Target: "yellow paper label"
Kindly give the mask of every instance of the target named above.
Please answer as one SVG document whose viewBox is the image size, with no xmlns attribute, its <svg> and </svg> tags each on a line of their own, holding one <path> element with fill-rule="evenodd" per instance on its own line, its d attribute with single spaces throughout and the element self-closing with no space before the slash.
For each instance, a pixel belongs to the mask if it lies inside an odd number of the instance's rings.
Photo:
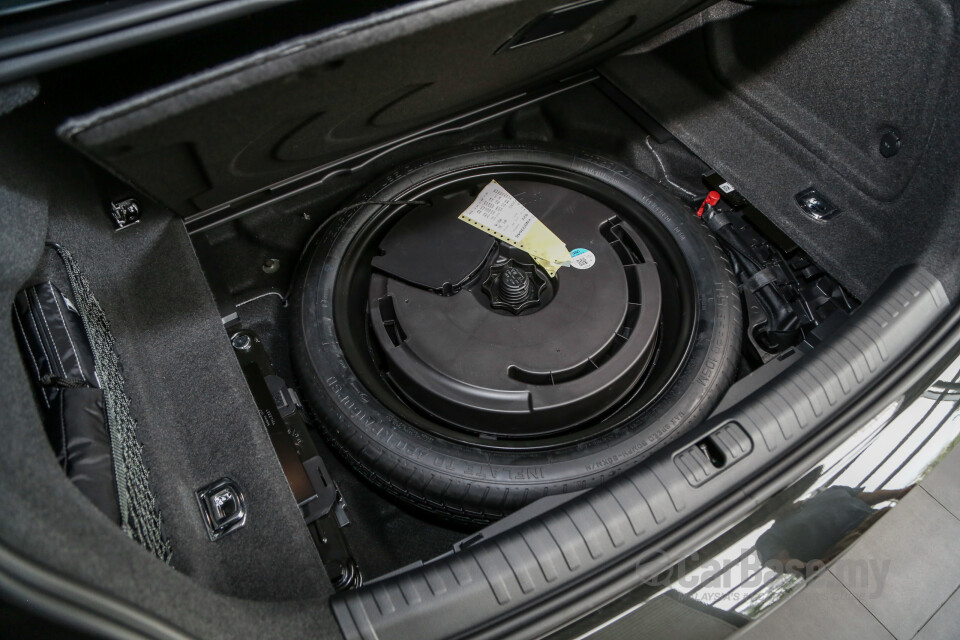
<svg viewBox="0 0 960 640">
<path fill-rule="evenodd" d="M 458 218 L 501 240 L 526 252 L 553 277 L 560 267 L 570 264 L 571 256 L 563 242 L 503 187 L 493 179 L 480 193 L 471 205 Z"/>
</svg>

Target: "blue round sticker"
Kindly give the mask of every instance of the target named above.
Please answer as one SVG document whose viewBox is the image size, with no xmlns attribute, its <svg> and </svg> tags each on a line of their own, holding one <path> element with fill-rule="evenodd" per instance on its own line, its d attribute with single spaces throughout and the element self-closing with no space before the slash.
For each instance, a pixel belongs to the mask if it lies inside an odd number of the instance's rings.
<svg viewBox="0 0 960 640">
<path fill-rule="evenodd" d="M 571 266 L 577 269 L 589 269 L 595 264 L 596 260 L 595 255 L 590 250 L 583 248 L 578 248 L 571 251 Z"/>
</svg>

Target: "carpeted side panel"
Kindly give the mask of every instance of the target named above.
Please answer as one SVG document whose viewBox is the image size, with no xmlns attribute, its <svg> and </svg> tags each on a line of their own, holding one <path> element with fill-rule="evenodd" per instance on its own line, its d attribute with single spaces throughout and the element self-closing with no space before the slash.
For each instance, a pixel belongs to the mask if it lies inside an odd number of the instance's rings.
<svg viewBox="0 0 960 640">
<path fill-rule="evenodd" d="M 338 634 L 325 602 L 331 590 L 219 320 L 212 298 L 180 221 L 147 203 L 141 225 L 115 234 L 105 214 L 95 178 L 55 148 L 45 148 L 29 123 L 12 115 L 2 123 L 5 146 L 0 173 L 0 303 L 9 308 L 16 289 L 54 273 L 63 278 L 57 257 L 42 246 L 49 224 L 49 237 L 73 250 L 111 322 L 153 484 L 173 548 L 173 569 L 150 555 L 89 503 L 63 475 L 45 438 L 10 322 L 0 324 L 0 400 L 4 407 L 4 446 L 0 448 L 0 543 L 33 562 L 147 610 L 175 613 L 177 626 L 202 637 L 234 637 L 241 629 L 252 636 L 319 637 Z M 244 528 L 213 543 L 208 539 L 192 492 L 225 474 L 235 478 L 248 495 L 249 520 Z"/>
<path fill-rule="evenodd" d="M 960 54 L 954 7 L 943 1 L 877 3 L 864 0 L 807 7 L 746 7 L 723 2 L 662 36 L 657 43 L 604 63 L 603 73 L 638 102 L 706 162 L 721 173 L 830 272 L 864 300 L 896 266 L 919 261 L 929 268 L 954 296 L 960 288 L 960 263 L 953 247 L 960 228 L 955 212 L 960 200 L 958 149 L 960 138 L 955 111 L 960 99 L 960 76 L 954 73 Z M 813 185 L 843 211 L 830 222 L 817 222 L 800 211 L 793 196 Z M 887 159 L 879 153 L 879 139 L 888 129 L 895 129 L 903 142 L 899 153 Z"/>
</svg>

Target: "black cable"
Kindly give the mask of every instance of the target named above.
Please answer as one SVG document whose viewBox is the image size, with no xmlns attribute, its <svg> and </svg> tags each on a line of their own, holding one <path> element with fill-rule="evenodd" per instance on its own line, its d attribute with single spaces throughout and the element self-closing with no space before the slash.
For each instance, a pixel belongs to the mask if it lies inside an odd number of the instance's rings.
<svg viewBox="0 0 960 640">
<path fill-rule="evenodd" d="M 371 200 L 367 200 L 357 202 L 337 210 L 330 216 L 331 218 L 356 208 L 368 205 L 430 205 L 430 202 L 422 200 L 391 200 L 387 201 Z"/>
</svg>

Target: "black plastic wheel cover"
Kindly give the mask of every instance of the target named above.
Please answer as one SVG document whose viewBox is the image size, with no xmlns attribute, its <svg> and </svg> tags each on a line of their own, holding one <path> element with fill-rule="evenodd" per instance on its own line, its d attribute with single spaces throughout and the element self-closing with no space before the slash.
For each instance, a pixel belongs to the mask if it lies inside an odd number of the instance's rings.
<svg viewBox="0 0 960 640">
<path fill-rule="evenodd" d="M 480 252 L 490 246 L 475 235 L 481 233 L 456 219 L 481 186 L 468 174 L 428 193 L 430 204 L 414 207 L 387 233 L 373 262 L 369 303 L 371 328 L 385 363 L 385 375 L 407 402 L 427 415 L 464 430 L 486 436 L 531 438 L 561 433 L 606 412 L 622 400 L 643 376 L 653 355 L 660 321 L 661 289 L 657 265 L 641 237 L 612 208 L 572 188 L 539 180 L 501 180 L 502 185 L 570 246 L 591 251 L 595 259 L 590 268 L 562 268 L 551 282 L 526 254 L 504 244 L 485 256 Z M 500 297 L 488 287 L 506 270 L 523 305 L 504 312 Z M 538 291 L 549 293 L 549 301 L 542 304 Z"/>
<path fill-rule="evenodd" d="M 370 310 L 370 282 L 375 273 L 372 266 L 380 252 L 380 243 L 394 226 L 411 211 L 411 205 L 384 206 L 353 238 L 338 269 L 333 306 L 339 343 L 351 368 L 376 397 L 396 414 L 423 431 L 451 440 L 485 448 L 508 449 L 541 449 L 557 447 L 592 438 L 623 423 L 644 410 L 668 388 L 689 351 L 697 323 L 694 286 L 685 259 L 670 234 L 655 215 L 625 194 L 588 175 L 533 163 L 492 163 L 488 165 L 446 173 L 395 196 L 396 200 L 432 200 L 434 194 L 447 191 L 452 184 L 472 185 L 474 195 L 492 179 L 509 184 L 517 180 L 560 186 L 588 197 L 613 211 L 615 217 L 630 224 L 628 228 L 650 253 L 649 261 L 657 265 L 661 290 L 669 293 L 661 298 L 660 322 L 648 365 L 640 378 L 619 400 L 591 419 L 544 427 L 532 434 L 508 435 L 505 430 L 494 434 L 490 427 L 469 429 L 436 416 L 417 405 L 385 372 L 387 365 L 368 320 Z M 623 231 L 607 229 L 607 233 L 615 236 Z"/>
</svg>

